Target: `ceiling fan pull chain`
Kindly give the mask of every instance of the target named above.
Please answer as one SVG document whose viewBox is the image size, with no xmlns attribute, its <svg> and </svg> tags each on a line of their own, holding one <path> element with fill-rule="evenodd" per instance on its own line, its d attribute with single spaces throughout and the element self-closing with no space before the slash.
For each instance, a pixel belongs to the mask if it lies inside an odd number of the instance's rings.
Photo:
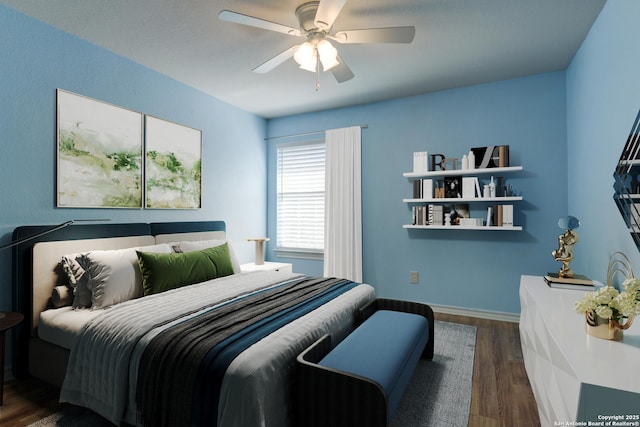
<svg viewBox="0 0 640 427">
<path fill-rule="evenodd" d="M 319 90 L 320 86 L 319 77 L 320 79 L 320 62 L 319 55 L 316 55 L 316 81 L 315 90 L 316 92 Z"/>
</svg>

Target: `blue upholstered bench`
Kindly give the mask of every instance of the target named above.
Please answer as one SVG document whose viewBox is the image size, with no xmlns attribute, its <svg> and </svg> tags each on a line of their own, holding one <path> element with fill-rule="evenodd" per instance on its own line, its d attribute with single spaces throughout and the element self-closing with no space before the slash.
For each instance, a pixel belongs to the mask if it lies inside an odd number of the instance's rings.
<svg viewBox="0 0 640 427">
<path fill-rule="evenodd" d="M 378 299 L 361 309 L 357 328 L 332 349 L 330 335 L 325 335 L 298 356 L 298 398 L 297 425 L 312 426 L 386 426 L 398 405 L 420 357 L 433 358 L 433 312 L 427 305 L 403 301 Z"/>
</svg>

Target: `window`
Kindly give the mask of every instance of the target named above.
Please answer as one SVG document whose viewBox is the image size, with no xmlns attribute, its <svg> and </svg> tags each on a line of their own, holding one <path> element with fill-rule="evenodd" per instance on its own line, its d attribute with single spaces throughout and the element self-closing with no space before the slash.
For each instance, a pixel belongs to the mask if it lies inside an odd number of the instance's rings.
<svg viewBox="0 0 640 427">
<path fill-rule="evenodd" d="M 322 254 L 324 247 L 324 203 L 325 181 L 325 141 L 314 140 L 309 142 L 299 143 L 282 144 L 277 147 L 277 234 L 276 251 L 288 252 L 288 257 L 297 252 L 297 256 L 316 257 Z"/>
</svg>

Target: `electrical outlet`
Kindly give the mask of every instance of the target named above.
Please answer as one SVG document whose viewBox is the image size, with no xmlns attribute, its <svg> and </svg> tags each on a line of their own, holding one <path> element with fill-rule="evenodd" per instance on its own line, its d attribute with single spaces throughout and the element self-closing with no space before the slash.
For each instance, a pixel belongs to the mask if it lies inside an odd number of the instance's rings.
<svg viewBox="0 0 640 427">
<path fill-rule="evenodd" d="M 419 282 L 419 273 L 416 271 L 410 271 L 410 283 L 413 284 L 418 284 Z"/>
</svg>

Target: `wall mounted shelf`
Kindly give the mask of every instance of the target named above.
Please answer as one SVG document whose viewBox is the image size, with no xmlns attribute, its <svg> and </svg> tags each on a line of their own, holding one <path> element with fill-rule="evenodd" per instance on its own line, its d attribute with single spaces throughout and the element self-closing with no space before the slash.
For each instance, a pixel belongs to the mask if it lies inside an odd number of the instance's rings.
<svg viewBox="0 0 640 427">
<path fill-rule="evenodd" d="M 448 226 L 442 225 L 415 225 L 407 224 L 402 227 L 408 229 L 424 229 L 437 230 L 458 231 L 462 230 L 487 231 L 522 231 L 522 226 L 470 226 L 452 225 Z"/>
<path fill-rule="evenodd" d="M 420 205 L 445 205 L 468 204 L 472 205 L 487 204 L 494 204 L 501 205 L 512 202 L 518 202 L 523 200 L 523 196 L 501 196 L 497 197 L 450 198 L 437 198 L 433 197 L 423 198 L 404 198 L 403 202 L 413 206 L 414 218 L 414 222 L 418 222 L 418 224 L 407 224 L 402 227 L 406 229 L 461 231 L 461 230 L 486 231 L 522 231 L 523 227 L 510 225 L 506 226 L 473 226 L 451 225 L 425 225 L 421 224 L 425 219 L 419 219 L 425 217 L 424 210 L 421 210 Z M 502 167 L 478 169 L 448 170 L 444 170 L 424 172 L 413 172 L 403 173 L 404 177 L 414 182 L 418 180 L 425 180 L 432 179 L 436 180 L 451 177 L 480 176 L 501 176 L 512 173 L 521 172 L 524 166 L 510 166 L 508 167 Z M 501 222 L 503 216 L 499 216 Z M 414 196 L 421 193 L 414 193 Z M 416 209 L 420 210 L 418 214 Z"/>
<path fill-rule="evenodd" d="M 418 173 L 413 172 L 403 173 L 403 176 L 410 179 L 429 178 L 453 176 L 464 176 L 487 175 L 489 174 L 496 175 L 507 173 L 522 171 L 524 167 L 520 166 L 511 166 L 509 167 L 500 167 L 494 168 L 474 169 L 454 170 L 434 171 Z"/>
<path fill-rule="evenodd" d="M 482 197 L 474 198 L 441 198 L 403 199 L 403 202 L 408 203 L 428 203 L 432 204 L 437 203 L 449 204 L 458 203 L 480 203 L 484 202 L 488 203 L 497 202 L 508 202 L 519 201 L 523 200 L 523 196 L 512 196 L 508 197 L 500 197 L 486 198 Z"/>
</svg>

